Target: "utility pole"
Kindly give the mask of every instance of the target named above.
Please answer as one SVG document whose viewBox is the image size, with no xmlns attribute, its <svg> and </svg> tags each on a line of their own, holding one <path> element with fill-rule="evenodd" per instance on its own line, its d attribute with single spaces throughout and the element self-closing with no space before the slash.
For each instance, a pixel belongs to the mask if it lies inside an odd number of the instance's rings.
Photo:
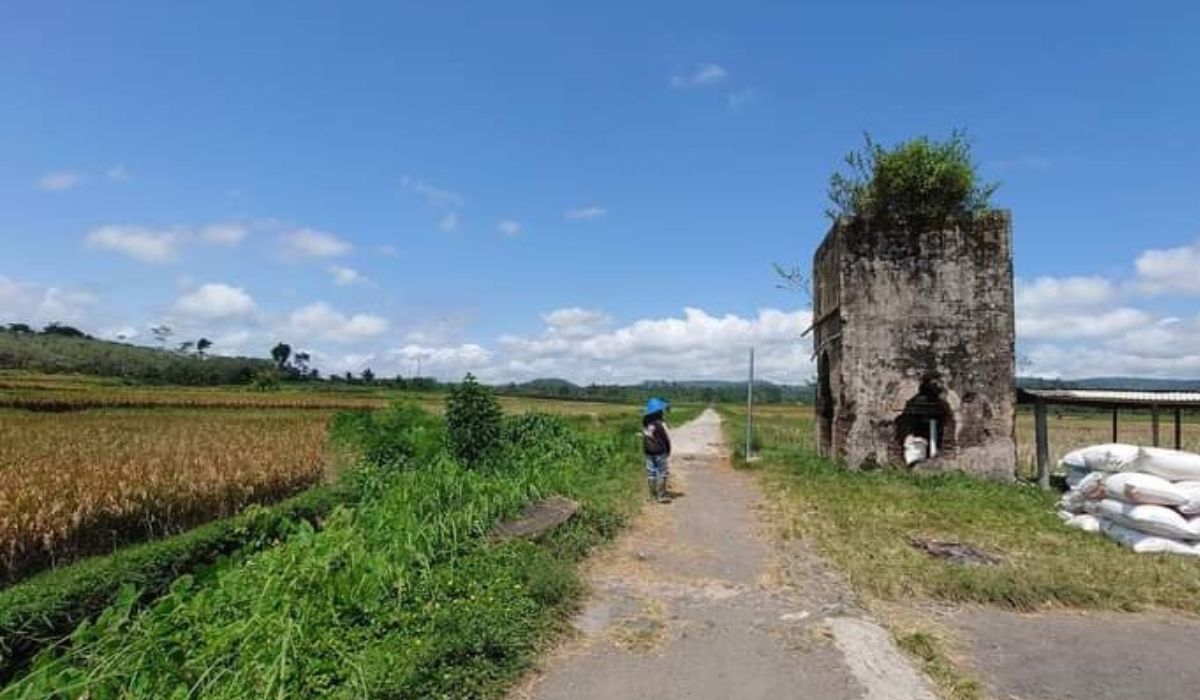
<svg viewBox="0 0 1200 700">
<path fill-rule="evenodd" d="M 749 376 L 747 390 L 747 410 L 746 433 L 746 442 L 745 459 L 749 462 L 751 458 L 753 427 L 753 405 L 754 369 L 754 357 L 755 351 L 751 346 L 749 358 Z"/>
</svg>

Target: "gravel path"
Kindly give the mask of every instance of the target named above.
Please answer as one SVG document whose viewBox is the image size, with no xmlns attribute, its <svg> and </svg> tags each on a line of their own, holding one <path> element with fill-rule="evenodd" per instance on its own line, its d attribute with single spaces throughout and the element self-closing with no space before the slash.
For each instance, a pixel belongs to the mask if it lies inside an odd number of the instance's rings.
<svg viewBox="0 0 1200 700">
<path fill-rule="evenodd" d="M 672 434 L 671 490 L 678 493 L 672 504 L 648 504 L 616 545 L 591 559 L 587 573 L 591 594 L 574 624 L 579 633 L 540 663 L 539 669 L 512 693 L 513 700 L 665 699 L 672 698 L 720 699 L 797 698 L 892 700 L 933 700 L 926 683 L 896 651 L 887 632 L 861 617 L 845 584 L 800 543 L 776 538 L 755 478 L 730 468 L 718 414 L 710 410 Z"/>
</svg>

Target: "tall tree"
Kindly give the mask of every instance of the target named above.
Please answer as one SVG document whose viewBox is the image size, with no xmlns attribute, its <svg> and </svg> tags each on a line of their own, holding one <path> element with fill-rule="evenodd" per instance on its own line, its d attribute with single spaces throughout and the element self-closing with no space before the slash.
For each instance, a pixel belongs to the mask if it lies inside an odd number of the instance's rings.
<svg viewBox="0 0 1200 700">
<path fill-rule="evenodd" d="M 203 336 L 200 339 L 196 341 L 196 346 L 197 354 L 202 358 L 204 358 L 208 349 L 212 346 L 213 342 Z"/>
<path fill-rule="evenodd" d="M 271 355 L 279 369 L 282 370 L 287 366 L 288 361 L 291 357 L 292 349 L 290 345 L 284 342 L 280 342 L 271 349 Z"/>
</svg>

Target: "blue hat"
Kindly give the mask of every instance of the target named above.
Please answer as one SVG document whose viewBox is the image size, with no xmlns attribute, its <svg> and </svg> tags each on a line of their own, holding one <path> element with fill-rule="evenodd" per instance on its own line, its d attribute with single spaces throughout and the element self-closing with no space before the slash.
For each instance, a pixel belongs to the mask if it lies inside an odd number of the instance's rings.
<svg viewBox="0 0 1200 700">
<path fill-rule="evenodd" d="M 644 415 L 649 415 L 665 411 L 669 408 L 668 402 L 660 398 L 650 398 L 645 406 Z"/>
</svg>

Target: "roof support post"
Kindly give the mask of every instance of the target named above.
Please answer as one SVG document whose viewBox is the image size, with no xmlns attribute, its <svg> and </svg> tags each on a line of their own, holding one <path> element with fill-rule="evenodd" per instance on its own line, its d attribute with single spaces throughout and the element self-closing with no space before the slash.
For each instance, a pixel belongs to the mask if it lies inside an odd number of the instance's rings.
<svg viewBox="0 0 1200 700">
<path fill-rule="evenodd" d="M 1177 406 L 1174 410 L 1174 449 L 1179 450 L 1181 449 L 1181 415 L 1182 409 Z"/>
<path fill-rule="evenodd" d="M 1040 487 L 1049 489 L 1049 460 L 1047 414 L 1046 403 L 1039 400 L 1035 405 L 1036 470 L 1036 480 Z"/>
<path fill-rule="evenodd" d="M 1112 408 L 1112 418 L 1111 423 L 1112 427 L 1111 434 L 1111 442 L 1115 443 L 1119 442 L 1118 437 L 1118 407 L 1114 406 Z"/>
<path fill-rule="evenodd" d="M 1152 445 L 1156 447 L 1160 446 L 1160 423 L 1159 406 L 1154 403 L 1151 407 Z"/>
</svg>

